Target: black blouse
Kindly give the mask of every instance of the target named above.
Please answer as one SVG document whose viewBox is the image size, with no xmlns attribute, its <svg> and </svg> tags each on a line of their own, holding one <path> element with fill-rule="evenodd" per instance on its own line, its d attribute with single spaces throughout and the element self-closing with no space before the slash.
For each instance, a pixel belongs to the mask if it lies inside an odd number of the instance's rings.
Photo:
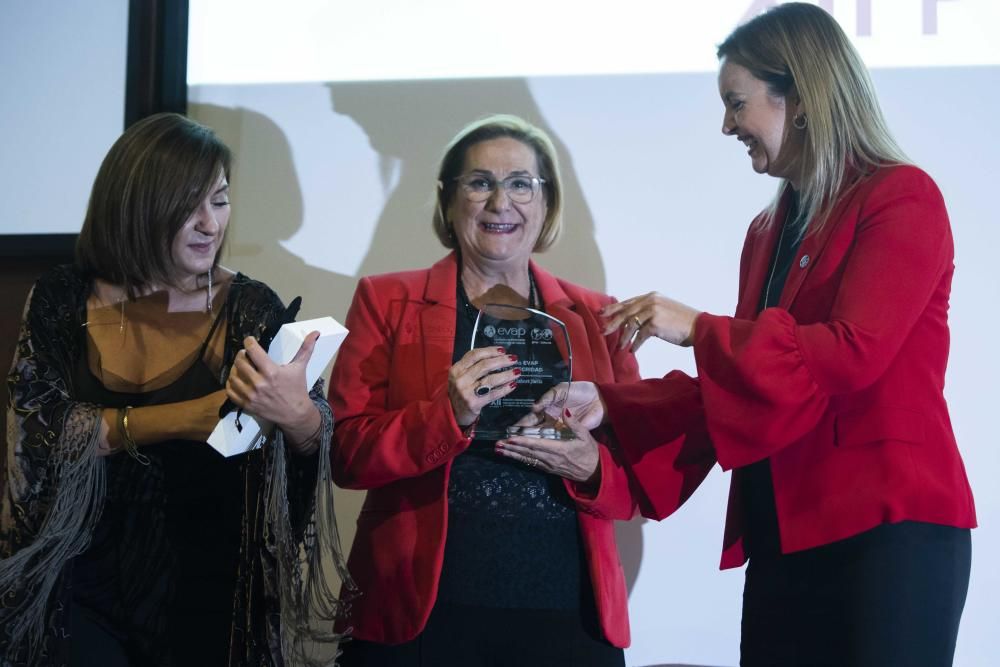
<svg viewBox="0 0 1000 667">
<path fill-rule="evenodd" d="M 494 453 L 495 441 L 474 439 L 470 447 L 452 462 L 448 493 L 448 527 L 438 599 L 456 604 L 523 609 L 580 609 L 582 595 L 592 597 L 579 532 L 575 505 L 569 497 L 561 479 Z M 470 305 L 460 280 L 457 289 L 456 333 L 453 364 L 470 350 L 477 310 Z"/>
<path fill-rule="evenodd" d="M 769 457 L 738 470 L 745 518 L 745 541 L 747 553 L 756 558 L 777 556 L 781 553 L 779 532 L 770 463 Z M 778 303 L 804 234 L 799 216 L 797 194 L 793 192 L 786 217 L 774 253 L 769 274 L 761 293 L 758 308 L 758 313 L 766 308 L 775 307 Z"/>
<path fill-rule="evenodd" d="M 174 440 L 142 447 L 150 465 L 143 465 L 124 452 L 105 458 L 107 489 L 103 509 L 89 548 L 72 561 L 72 600 L 79 613 L 119 641 L 132 663 L 149 665 L 226 664 L 240 551 L 243 486 L 241 465 L 246 456 L 226 458 L 204 443 Z M 108 390 L 93 374 L 84 355 L 80 357 L 73 377 L 78 399 L 113 408 L 159 405 L 195 399 L 223 388 L 204 360 L 208 341 L 223 318 L 220 311 L 193 364 L 179 378 L 164 387 L 149 392 L 131 393 Z M 101 644 L 87 646 L 90 635 L 73 638 L 73 653 L 101 661 Z"/>
</svg>

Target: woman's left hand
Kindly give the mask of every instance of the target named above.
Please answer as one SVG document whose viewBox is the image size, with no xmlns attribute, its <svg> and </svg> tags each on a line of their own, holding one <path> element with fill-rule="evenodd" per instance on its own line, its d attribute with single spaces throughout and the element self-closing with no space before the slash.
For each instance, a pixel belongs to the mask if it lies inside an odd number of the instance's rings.
<svg viewBox="0 0 1000 667">
<path fill-rule="evenodd" d="M 592 481 L 598 475 L 600 463 L 599 445 L 587 429 L 568 413 L 564 413 L 562 418 L 563 424 L 571 430 L 575 437 L 570 440 L 557 440 L 520 436 L 510 436 L 497 442 L 495 451 L 499 455 L 517 460 L 531 467 L 581 483 Z"/>
<path fill-rule="evenodd" d="M 605 306 L 600 313 L 605 319 L 604 335 L 608 335 L 620 329 L 619 349 L 624 349 L 631 344 L 631 351 L 635 352 L 647 339 L 654 336 L 679 346 L 688 346 L 692 344 L 695 321 L 702 312 L 655 292 Z"/>
<path fill-rule="evenodd" d="M 277 365 L 253 337 L 244 338 L 244 349 L 237 354 L 226 385 L 227 396 L 238 406 L 248 412 L 277 424 L 292 442 L 301 442 L 317 430 L 320 419 L 318 411 L 308 393 L 306 382 L 306 368 L 319 334 L 313 331 L 305 340 L 291 361 L 284 365 Z"/>
</svg>

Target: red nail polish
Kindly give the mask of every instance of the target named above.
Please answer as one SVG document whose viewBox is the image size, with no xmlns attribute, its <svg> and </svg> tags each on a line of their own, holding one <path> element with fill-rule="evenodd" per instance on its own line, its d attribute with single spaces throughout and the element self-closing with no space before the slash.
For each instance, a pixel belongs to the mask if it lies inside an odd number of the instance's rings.
<svg viewBox="0 0 1000 667">
<path fill-rule="evenodd" d="M 505 353 L 505 349 L 503 347 L 499 347 L 498 346 L 497 351 L 502 354 Z"/>
<path fill-rule="evenodd" d="M 516 382 L 512 382 L 509 384 L 510 388 L 516 388 L 517 386 L 517 382 L 515 381 Z"/>
<path fill-rule="evenodd" d="M 565 415 L 568 417 L 572 417 L 572 415 L 569 409 L 565 409 Z"/>
<path fill-rule="evenodd" d="M 504 446 L 502 443 L 498 441 L 495 445 L 495 449 L 498 450 L 502 450 Z"/>
<path fill-rule="evenodd" d="M 517 368 L 513 369 L 513 374 L 516 376 L 520 376 L 522 373 L 521 369 Z"/>
<path fill-rule="evenodd" d="M 509 354 L 511 355 L 508 355 L 509 360 L 513 362 L 516 362 L 518 358 L 517 355 L 513 354 Z"/>
</svg>

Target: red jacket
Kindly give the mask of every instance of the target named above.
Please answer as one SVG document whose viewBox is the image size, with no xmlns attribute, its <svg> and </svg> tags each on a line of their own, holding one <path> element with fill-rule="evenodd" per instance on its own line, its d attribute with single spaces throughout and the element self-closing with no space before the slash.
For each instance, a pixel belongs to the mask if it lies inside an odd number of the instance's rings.
<svg viewBox="0 0 1000 667">
<path fill-rule="evenodd" d="M 469 446 L 454 418 L 447 393 L 447 374 L 451 365 L 455 336 L 457 263 L 454 252 L 428 269 L 361 279 L 345 322 L 350 332 L 342 346 L 332 372 L 330 398 L 336 421 L 332 460 L 334 481 L 343 488 L 368 489 L 348 566 L 363 596 L 353 603 L 349 623 L 358 639 L 394 644 L 412 640 L 424 627 L 435 601 L 442 564 L 448 517 L 447 487 L 452 460 Z M 601 624 L 607 640 L 620 648 L 628 645 L 627 592 L 615 542 L 613 519 L 631 519 L 635 510 L 629 479 L 615 453 L 603 445 L 600 449 L 602 477 L 596 497 L 581 498 L 570 483 L 566 486 L 578 504 L 580 529 Z M 547 312 L 566 324 L 573 348 L 573 379 L 607 382 L 634 381 L 640 376 L 633 354 L 615 351 L 616 337 L 604 338 L 598 312 L 611 298 L 557 279 L 532 263 L 531 269 Z"/>
<path fill-rule="evenodd" d="M 780 226 L 751 226 L 742 255 L 738 306 L 734 317 L 700 315 L 693 336 L 698 379 L 677 373 L 635 385 L 601 386 L 616 433 L 657 518 L 673 512 L 701 480 L 713 452 L 724 469 L 737 468 L 770 457 L 782 552 L 793 552 L 841 540 L 884 523 L 912 520 L 968 528 L 976 526 L 973 498 L 953 434 L 943 393 L 949 345 L 947 310 L 953 271 L 953 240 L 941 193 L 928 175 L 913 166 L 881 168 L 844 194 L 825 225 L 804 239 L 794 259 L 778 306 L 755 313 L 770 268 Z M 738 477 L 731 486 L 721 567 L 737 567 L 745 561 Z"/>
</svg>

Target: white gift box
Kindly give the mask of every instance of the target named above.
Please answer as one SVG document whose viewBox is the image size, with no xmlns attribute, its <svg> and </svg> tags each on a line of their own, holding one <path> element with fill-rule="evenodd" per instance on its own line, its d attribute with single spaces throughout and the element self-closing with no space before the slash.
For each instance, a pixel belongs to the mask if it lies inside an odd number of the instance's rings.
<svg viewBox="0 0 1000 667">
<path fill-rule="evenodd" d="M 290 362 L 307 336 L 314 331 L 320 332 L 306 370 L 306 387 L 310 390 L 331 360 L 348 333 L 344 327 L 330 316 L 284 324 L 269 346 L 268 355 L 276 364 L 283 365 Z M 236 425 L 237 410 L 233 410 L 220 420 L 206 442 L 226 457 L 245 452 L 260 445 L 274 426 L 271 422 L 244 412 L 239 416 L 240 428 Z"/>
</svg>

